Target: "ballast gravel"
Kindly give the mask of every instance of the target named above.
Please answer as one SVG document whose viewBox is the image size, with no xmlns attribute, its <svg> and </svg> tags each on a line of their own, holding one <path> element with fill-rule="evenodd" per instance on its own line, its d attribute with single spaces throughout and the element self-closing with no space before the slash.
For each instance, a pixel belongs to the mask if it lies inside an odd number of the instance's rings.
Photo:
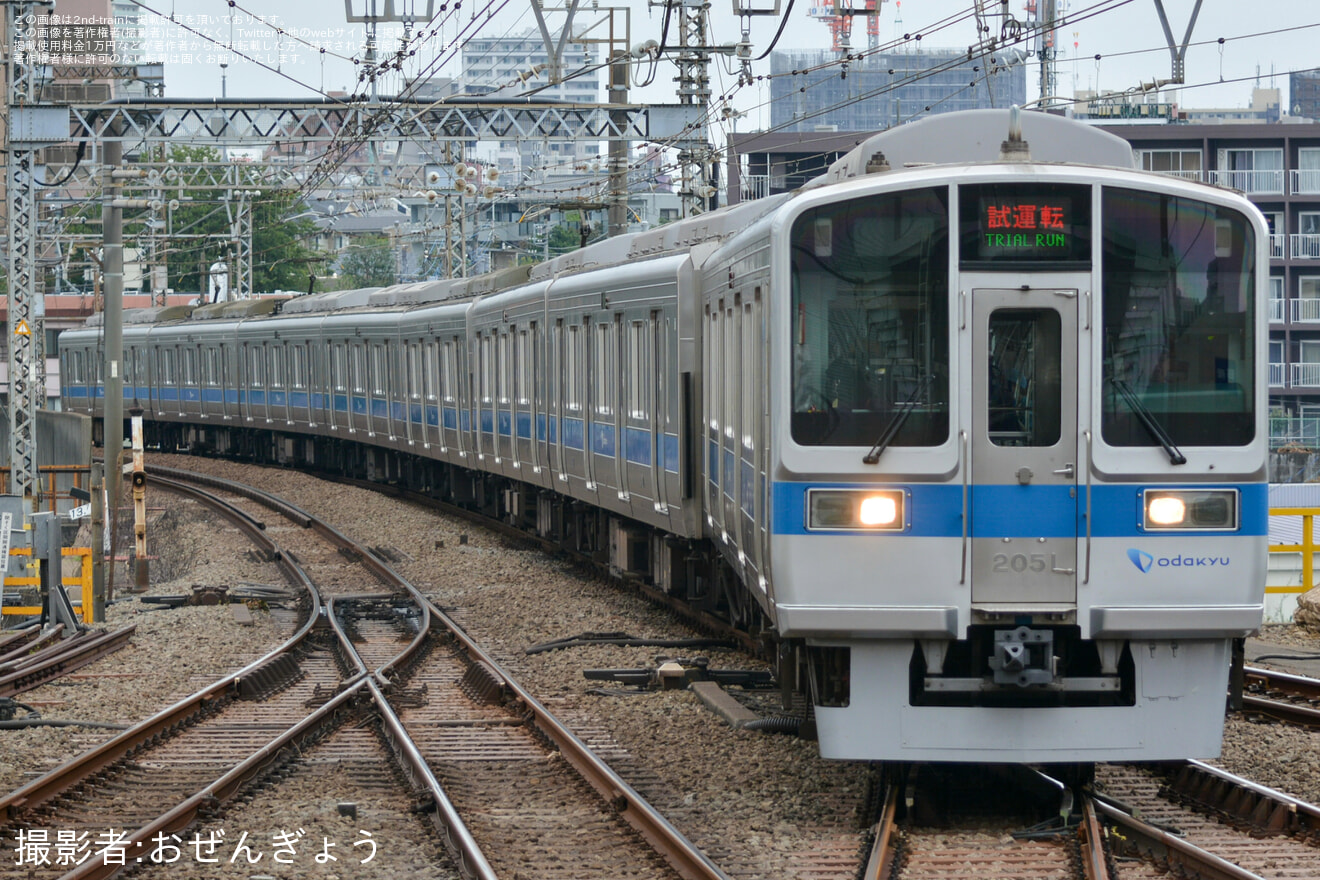
<svg viewBox="0 0 1320 880">
<path fill-rule="evenodd" d="M 641 638 L 693 638 L 701 634 L 643 599 L 570 564 L 445 515 L 371 491 L 329 482 L 294 471 L 182 456 L 148 455 L 148 464 L 200 471 L 282 495 L 370 546 L 440 605 L 543 703 L 593 746 L 635 787 L 733 878 L 853 877 L 863 839 L 857 818 L 867 794 L 867 765 L 821 760 L 815 743 L 787 735 L 734 730 L 705 708 L 691 691 L 634 692 L 620 684 L 587 680 L 584 669 L 654 668 L 659 655 L 706 656 L 712 668 L 760 668 L 760 664 L 735 651 L 715 649 L 672 651 L 599 645 L 526 655 L 529 646 L 590 632 L 625 632 Z M 226 606 L 156 610 L 123 593 L 107 612 L 107 628 L 138 623 L 132 646 L 80 671 L 100 676 L 56 683 L 21 695 L 48 717 L 135 722 L 279 644 L 288 630 L 258 608 L 253 626 L 239 626 Z M 276 567 L 256 560 L 240 532 L 206 518 L 195 504 L 158 492 L 148 502 L 159 509 L 148 535 L 155 556 L 150 596 L 187 593 L 191 585 L 281 584 Z M 1320 741 L 1310 732 L 1229 717 L 1219 766 L 1312 802 L 1320 801 Z M 7 791 L 110 736 L 110 732 L 36 727 L 25 731 L 0 731 L 0 790 Z M 1271 641 L 1320 650 L 1320 641 L 1287 626 L 1262 634 Z M 778 712 L 778 694 L 738 693 L 731 693 L 763 715 Z M 247 808 L 279 811 L 257 798 Z M 122 563 L 116 575 L 121 586 L 129 576 Z"/>
</svg>

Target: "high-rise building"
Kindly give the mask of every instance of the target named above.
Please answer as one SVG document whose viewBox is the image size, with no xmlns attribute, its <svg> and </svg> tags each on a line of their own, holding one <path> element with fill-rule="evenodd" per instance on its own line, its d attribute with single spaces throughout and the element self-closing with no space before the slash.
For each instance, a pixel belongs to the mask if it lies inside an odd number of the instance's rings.
<svg viewBox="0 0 1320 880">
<path fill-rule="evenodd" d="M 519 35 L 498 37 L 473 37 L 464 47 L 462 65 L 463 94 L 499 98 L 531 94 L 537 98 L 595 105 L 603 100 L 603 70 L 598 64 L 596 48 L 592 45 L 568 44 L 564 51 L 563 66 L 566 78 L 558 84 L 547 85 L 549 57 L 542 37 L 533 30 Z M 595 142 L 575 142 L 554 140 L 536 141 L 521 140 L 499 143 L 499 150 L 516 150 L 521 157 L 522 172 L 525 179 L 534 180 L 583 172 L 583 165 L 599 159 L 601 146 Z"/>
<path fill-rule="evenodd" d="M 1320 119 L 1320 69 L 1290 72 L 1290 114 L 1295 117 L 1303 117 L 1311 119 Z"/>
<path fill-rule="evenodd" d="M 966 51 L 950 49 L 904 53 L 870 55 L 843 65 L 837 53 L 822 50 L 777 52 L 772 55 L 771 102 L 771 127 L 778 131 L 877 131 L 935 113 L 1019 105 L 1026 101 L 1026 58 L 1019 52 L 1001 52 L 991 56 L 968 59 Z"/>
</svg>

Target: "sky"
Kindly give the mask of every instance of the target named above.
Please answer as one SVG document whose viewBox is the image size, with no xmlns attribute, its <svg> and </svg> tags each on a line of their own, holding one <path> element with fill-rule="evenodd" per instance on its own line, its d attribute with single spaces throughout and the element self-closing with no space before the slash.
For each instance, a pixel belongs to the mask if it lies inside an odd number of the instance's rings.
<svg viewBox="0 0 1320 880">
<path fill-rule="evenodd" d="M 365 25 L 346 23 L 344 5 L 326 0 L 239 0 L 232 9 L 227 0 L 140 0 L 147 19 L 147 53 L 166 61 L 167 97 L 219 97 L 222 86 L 229 97 L 311 97 L 318 91 L 360 90 L 351 57 L 361 57 Z M 1186 82 L 1178 101 L 1188 107 L 1246 106 L 1259 74 L 1261 86 L 1279 85 L 1287 101 L 1288 71 L 1320 66 L 1320 4 L 1307 0 L 1204 0 L 1186 52 Z M 1056 0 L 1066 21 L 1057 31 L 1059 91 L 1070 96 L 1075 88 L 1122 91 L 1171 76 L 1171 59 L 1154 0 Z M 477 32 L 484 36 L 510 35 L 537 28 L 527 0 L 450 0 L 442 13 L 440 0 L 432 0 L 437 16 L 400 73 L 392 73 L 378 85 L 382 95 L 396 92 L 405 79 L 426 68 L 447 76 L 458 74 L 461 40 Z M 978 37 L 970 0 L 880 0 L 880 46 L 969 47 Z M 740 88 L 733 60 L 716 57 L 710 68 L 713 94 L 729 96 L 732 107 L 745 115 L 734 123 L 743 133 L 767 126 L 769 87 L 763 80 Z M 830 48 L 827 25 L 809 16 L 812 0 L 796 0 L 775 50 Z M 744 21 L 733 13 L 733 2 L 748 2 L 767 10 L 775 0 L 712 0 L 710 15 L 713 44 L 738 42 Z M 662 10 L 644 0 L 618 0 L 613 5 L 630 7 L 630 45 L 659 37 Z M 632 102 L 678 103 L 673 62 L 664 61 L 650 87 L 630 92 Z M 780 14 L 747 18 L 753 58 L 767 51 L 780 26 L 787 0 L 780 0 Z M 1028 18 L 1027 0 L 979 0 L 992 35 L 1001 32 L 1005 13 L 1020 21 Z M 1175 41 L 1182 42 L 1196 0 L 1163 0 Z M 609 0 L 597 0 L 579 9 L 577 23 L 603 20 Z M 381 26 L 377 38 L 383 52 L 399 47 L 400 26 Z M 857 19 L 852 39 L 854 52 L 867 48 L 864 20 Z M 424 11 L 429 0 L 392 0 L 397 8 Z M 1035 64 L 1028 77 L 1028 97 L 1040 94 Z M 769 74 L 769 58 L 752 64 L 752 75 Z M 246 52 L 229 56 L 227 68 L 219 67 L 231 42 Z M 546 13 L 552 30 L 562 26 L 563 14 Z M 373 0 L 348 0 L 359 10 Z M 164 21 L 170 14 L 190 32 Z M 267 23 L 282 27 L 286 35 L 276 34 Z M 671 26 L 670 43 L 677 42 L 677 29 Z"/>
</svg>

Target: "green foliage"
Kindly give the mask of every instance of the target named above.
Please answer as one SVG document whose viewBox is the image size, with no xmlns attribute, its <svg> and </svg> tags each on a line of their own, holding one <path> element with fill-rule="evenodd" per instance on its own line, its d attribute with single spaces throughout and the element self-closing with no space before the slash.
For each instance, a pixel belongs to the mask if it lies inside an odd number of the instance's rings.
<svg viewBox="0 0 1320 880">
<path fill-rule="evenodd" d="M 210 266 L 217 261 L 232 263 L 233 250 L 231 212 L 238 206 L 235 200 L 227 211 L 223 190 L 176 185 L 163 191 L 163 199 L 179 201 L 178 207 L 168 213 L 169 227 L 156 238 L 157 256 L 168 264 L 168 285 L 179 292 L 205 291 Z M 291 222 L 282 219 L 300 212 L 293 192 L 275 189 L 259 179 L 260 169 L 238 165 L 238 187 L 262 192 L 260 196 L 249 196 L 252 221 L 253 292 L 307 289 L 307 277 L 322 259 L 301 242 L 317 230 L 309 218 Z M 81 267 L 93 263 L 101 242 L 100 199 L 93 199 L 81 205 L 66 227 L 66 233 L 84 237 L 71 248 L 70 282 L 88 290 L 93 280 Z M 222 163 L 221 152 L 211 147 L 175 145 L 169 148 L 168 158 L 184 181 L 192 177 L 197 165 Z M 149 231 L 143 220 L 166 217 L 164 211 L 154 215 L 143 210 L 124 210 L 124 248 L 136 248 L 145 258 Z"/>
<path fill-rule="evenodd" d="M 348 288 L 383 286 L 388 286 L 397 282 L 395 255 L 386 238 L 378 236 L 362 236 L 346 249 L 340 261 L 340 276 L 350 281 Z"/>
<path fill-rule="evenodd" d="M 580 248 L 581 244 L 580 230 L 574 226 L 558 224 L 550 232 L 549 252 L 551 257 L 558 256 Z"/>
</svg>

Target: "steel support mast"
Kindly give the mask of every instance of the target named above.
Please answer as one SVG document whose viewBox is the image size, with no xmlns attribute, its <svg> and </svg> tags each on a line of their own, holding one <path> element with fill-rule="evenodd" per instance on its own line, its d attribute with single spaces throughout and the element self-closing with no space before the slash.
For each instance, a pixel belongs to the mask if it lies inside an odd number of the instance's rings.
<svg viewBox="0 0 1320 880">
<path fill-rule="evenodd" d="M 38 69 L 35 60 L 35 14 L 40 4 L 28 2 L 8 2 L 4 4 L 7 47 L 6 142 L 7 257 L 8 357 L 11 480 L 8 492 L 22 496 L 26 519 L 36 511 L 40 495 L 35 430 L 36 409 L 44 400 L 44 344 L 44 305 L 38 288 L 37 249 L 36 159 L 40 143 L 36 138 L 43 121 L 36 106 Z"/>
</svg>

